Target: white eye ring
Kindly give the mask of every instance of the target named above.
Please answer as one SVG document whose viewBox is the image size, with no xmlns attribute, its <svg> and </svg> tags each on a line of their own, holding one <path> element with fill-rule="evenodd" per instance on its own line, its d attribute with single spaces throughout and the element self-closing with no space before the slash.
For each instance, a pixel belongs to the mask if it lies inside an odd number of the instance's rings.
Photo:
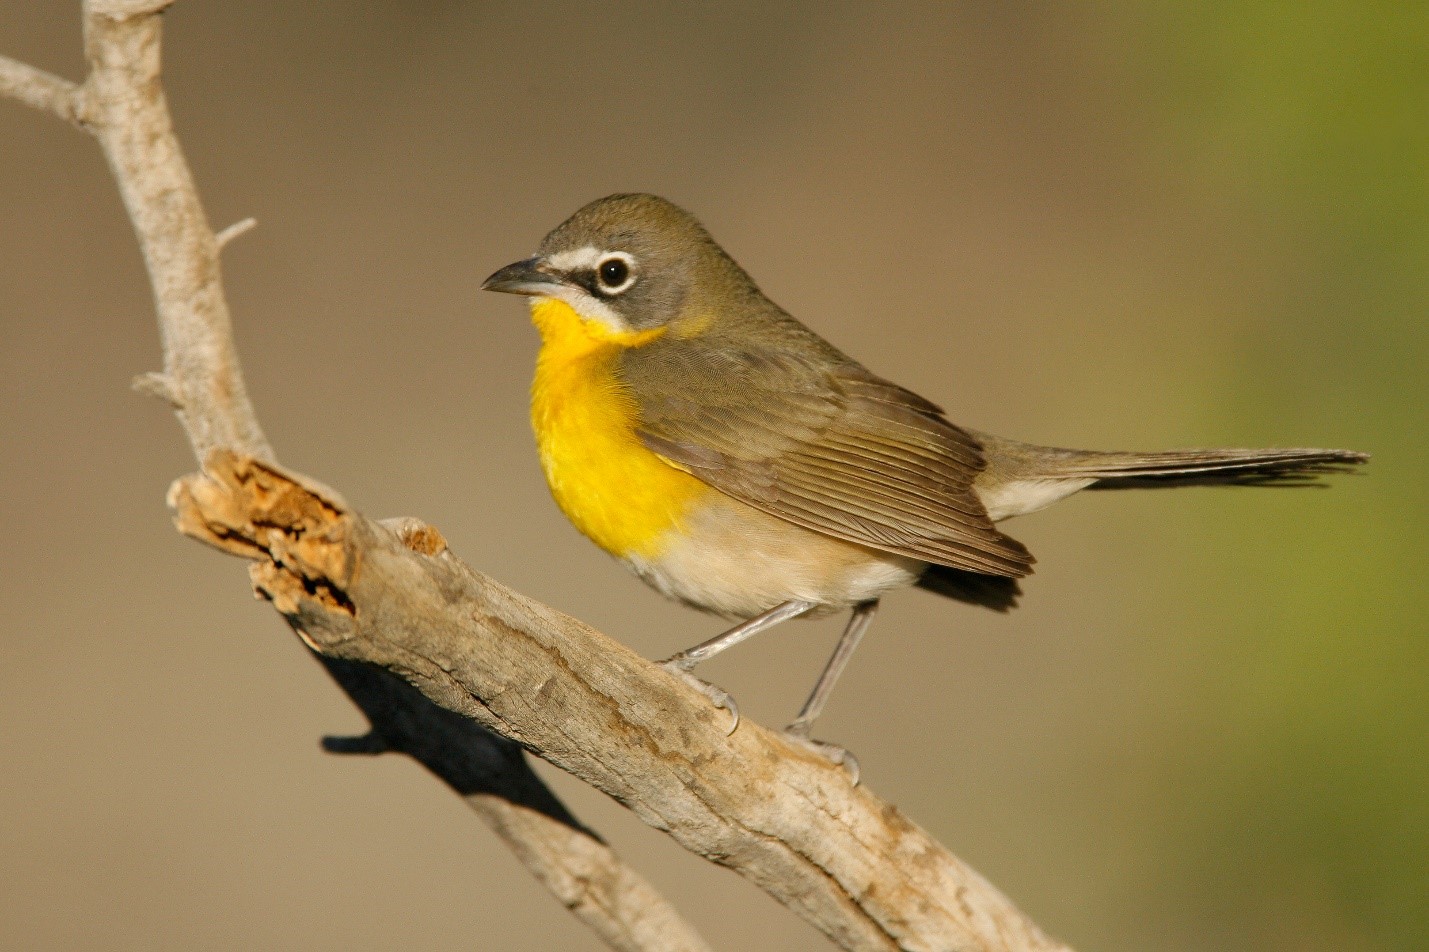
<svg viewBox="0 0 1429 952">
<path fill-rule="evenodd" d="M 623 252 L 612 252 L 602 255 L 595 268 L 596 282 L 603 295 L 617 295 L 627 290 L 635 283 L 637 276 L 633 256 Z"/>
</svg>

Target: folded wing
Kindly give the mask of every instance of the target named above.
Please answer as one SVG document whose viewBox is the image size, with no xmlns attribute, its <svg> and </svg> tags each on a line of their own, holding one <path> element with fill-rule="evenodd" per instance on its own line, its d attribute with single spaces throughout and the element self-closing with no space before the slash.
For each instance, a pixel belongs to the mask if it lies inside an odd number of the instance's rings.
<svg viewBox="0 0 1429 952">
<path fill-rule="evenodd" d="M 780 518 L 844 540 L 962 570 L 1004 577 L 1028 575 L 1033 559 L 1021 544 L 997 531 L 971 486 L 985 465 L 980 446 L 974 437 L 945 420 L 936 406 L 852 363 L 794 352 L 725 346 L 715 348 L 663 341 L 625 354 L 621 371 L 638 406 L 637 434 L 648 448 L 722 492 Z"/>
</svg>

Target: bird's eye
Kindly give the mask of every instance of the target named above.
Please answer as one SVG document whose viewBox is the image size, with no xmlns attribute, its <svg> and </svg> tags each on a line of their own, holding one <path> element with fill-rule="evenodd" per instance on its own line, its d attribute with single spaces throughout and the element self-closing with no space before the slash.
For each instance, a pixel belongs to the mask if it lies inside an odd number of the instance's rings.
<svg viewBox="0 0 1429 952">
<path fill-rule="evenodd" d="M 601 262 L 598 268 L 599 281 L 606 289 L 617 289 L 626 284 L 630 276 L 630 267 L 624 259 L 616 257 L 612 257 Z"/>
</svg>

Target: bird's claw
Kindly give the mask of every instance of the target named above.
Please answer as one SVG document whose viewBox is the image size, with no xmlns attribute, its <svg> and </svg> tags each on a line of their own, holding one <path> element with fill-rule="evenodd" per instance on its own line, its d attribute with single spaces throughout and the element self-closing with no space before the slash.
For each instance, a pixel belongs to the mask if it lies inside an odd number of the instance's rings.
<svg viewBox="0 0 1429 952">
<path fill-rule="evenodd" d="M 844 747 L 830 743 L 811 739 L 808 735 L 808 726 L 795 723 L 785 729 L 784 736 L 790 741 L 814 753 L 840 767 L 848 774 L 852 786 L 858 786 L 860 782 L 860 768 L 857 758 Z"/>
<path fill-rule="evenodd" d="M 726 736 L 732 735 L 740 721 L 738 705 L 730 694 L 717 686 L 696 677 L 675 657 L 659 663 L 661 667 L 673 674 L 708 698 L 715 707 L 727 710 L 731 718 L 730 723 L 725 732 Z"/>
</svg>

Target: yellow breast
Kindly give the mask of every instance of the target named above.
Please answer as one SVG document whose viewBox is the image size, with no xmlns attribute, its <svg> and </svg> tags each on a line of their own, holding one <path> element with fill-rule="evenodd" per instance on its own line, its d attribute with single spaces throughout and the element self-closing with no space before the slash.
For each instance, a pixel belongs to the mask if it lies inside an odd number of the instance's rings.
<svg viewBox="0 0 1429 952">
<path fill-rule="evenodd" d="M 532 303 L 532 318 L 543 339 L 532 389 L 532 422 L 543 468 L 554 499 L 575 526 L 598 545 L 618 557 L 658 555 L 672 530 L 679 527 L 693 502 L 711 490 L 694 477 L 677 469 L 644 447 L 634 432 L 635 404 L 615 375 L 615 359 L 622 348 L 641 346 L 659 337 L 663 330 L 617 333 L 594 321 L 584 320 L 563 301 L 536 298 Z"/>
</svg>

